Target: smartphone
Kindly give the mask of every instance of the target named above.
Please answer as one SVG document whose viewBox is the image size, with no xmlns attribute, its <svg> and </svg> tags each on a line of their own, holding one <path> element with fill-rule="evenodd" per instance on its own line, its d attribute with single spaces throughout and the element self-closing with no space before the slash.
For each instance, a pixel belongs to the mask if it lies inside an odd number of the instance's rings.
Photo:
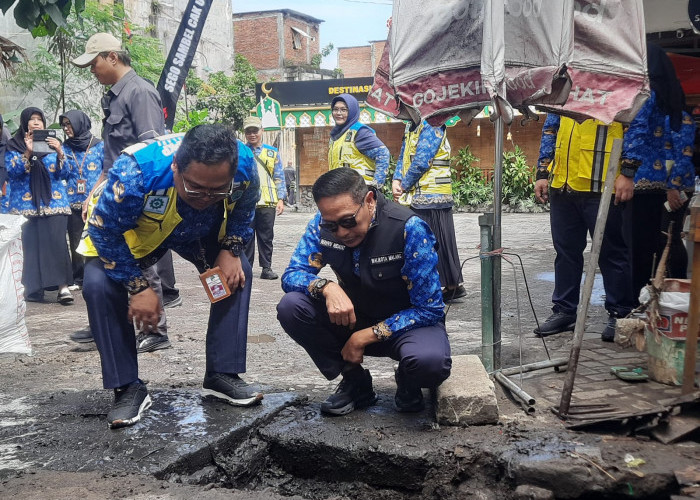
<svg viewBox="0 0 700 500">
<path fill-rule="evenodd" d="M 50 137 L 57 138 L 57 131 L 52 129 L 43 129 L 41 130 L 34 130 L 32 135 L 33 141 L 33 146 L 32 151 L 38 153 L 55 153 L 56 151 L 49 147 L 48 142 L 47 144 L 46 139 Z"/>
</svg>

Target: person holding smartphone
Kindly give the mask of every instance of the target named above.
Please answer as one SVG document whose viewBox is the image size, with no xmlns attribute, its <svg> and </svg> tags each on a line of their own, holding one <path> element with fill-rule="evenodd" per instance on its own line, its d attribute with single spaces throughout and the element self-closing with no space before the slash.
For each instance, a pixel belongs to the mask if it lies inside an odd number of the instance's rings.
<svg viewBox="0 0 700 500">
<path fill-rule="evenodd" d="M 71 211 L 64 183 L 67 171 L 62 168 L 65 157 L 60 141 L 54 136 L 48 136 L 40 144 L 35 136 L 36 132 L 46 130 L 46 121 L 41 108 L 29 107 L 22 111 L 20 118 L 20 128 L 8 142 L 6 147 L 5 160 L 10 188 L 9 213 L 26 216 L 29 221 L 22 226 L 22 241 L 24 253 L 23 281 L 26 301 L 43 302 L 45 290 L 58 288 L 58 302 L 65 305 L 72 304 L 74 299 L 68 288 L 73 282 L 70 256 L 66 238 L 67 224 Z"/>
</svg>

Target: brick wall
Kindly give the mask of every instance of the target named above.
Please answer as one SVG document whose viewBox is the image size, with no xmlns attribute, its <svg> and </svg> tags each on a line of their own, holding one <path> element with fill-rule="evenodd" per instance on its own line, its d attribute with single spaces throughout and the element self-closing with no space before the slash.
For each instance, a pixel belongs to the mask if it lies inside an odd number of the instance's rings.
<svg viewBox="0 0 700 500">
<path fill-rule="evenodd" d="M 235 52 L 244 55 L 257 70 L 270 70 L 280 67 L 282 62 L 280 52 L 280 46 L 278 42 L 278 14 L 274 14 L 234 20 L 234 46 Z"/>
<path fill-rule="evenodd" d="M 371 42 L 370 46 L 372 50 L 372 72 L 370 76 L 373 76 L 379 63 L 385 47 L 387 41 L 374 41 L 376 42 Z"/>
<path fill-rule="evenodd" d="M 306 127 L 295 129 L 297 160 L 299 167 L 299 185 L 312 185 L 316 179 L 328 169 L 327 158 L 331 127 Z M 448 136 L 453 154 L 469 143 L 472 153 L 481 160 L 476 164 L 489 175 L 492 171 L 495 157 L 494 144 L 495 128 L 488 118 L 474 120 L 469 127 L 461 123 L 447 129 Z M 504 151 L 513 151 L 516 144 L 523 150 L 530 165 L 536 165 L 544 116 L 538 121 L 521 126 L 517 117 L 511 126 L 506 128 L 504 136 L 510 131 L 513 140 L 504 140 Z M 372 124 L 379 138 L 389 149 L 392 156 L 398 157 L 403 139 L 404 127 L 403 123 L 387 123 L 385 124 Z M 480 126 L 480 136 L 477 138 L 477 126 Z"/>
<path fill-rule="evenodd" d="M 343 72 L 344 78 L 364 77 L 373 76 L 374 72 L 371 64 L 372 60 L 371 55 L 371 46 L 343 47 L 338 49 L 338 66 Z"/>
</svg>

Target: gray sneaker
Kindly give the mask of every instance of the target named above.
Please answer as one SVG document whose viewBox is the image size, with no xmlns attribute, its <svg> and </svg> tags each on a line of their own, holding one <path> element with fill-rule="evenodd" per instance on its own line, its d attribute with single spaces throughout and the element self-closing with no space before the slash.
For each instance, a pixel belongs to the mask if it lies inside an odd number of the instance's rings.
<svg viewBox="0 0 700 500">
<path fill-rule="evenodd" d="M 264 269 L 263 267 L 260 277 L 261 279 L 272 280 L 278 279 L 278 274 L 273 271 L 270 267 L 265 267 Z"/>
<path fill-rule="evenodd" d="M 251 406 L 260 403 L 263 398 L 263 394 L 257 391 L 252 387 L 241 379 L 237 374 L 230 374 L 207 372 L 204 379 L 202 393 L 203 396 L 212 396 L 224 400 L 234 406 Z"/>
<path fill-rule="evenodd" d="M 77 332 L 72 333 L 69 337 L 72 341 L 80 343 L 87 343 L 94 342 L 94 338 L 92 334 L 91 330 L 88 326 L 88 328 L 76 331 Z"/>
<path fill-rule="evenodd" d="M 151 399 L 149 395 L 145 384 L 140 381 L 137 381 L 125 387 L 114 389 L 114 402 L 112 407 L 107 416 L 107 420 L 110 428 L 114 429 L 133 425 L 140 420 L 141 414 L 151 406 Z"/>
</svg>

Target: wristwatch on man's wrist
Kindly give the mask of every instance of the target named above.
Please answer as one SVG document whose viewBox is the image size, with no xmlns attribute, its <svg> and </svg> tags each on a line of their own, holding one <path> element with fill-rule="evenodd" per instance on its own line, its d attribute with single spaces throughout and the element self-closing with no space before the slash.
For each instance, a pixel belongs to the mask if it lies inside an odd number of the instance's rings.
<svg viewBox="0 0 700 500">
<path fill-rule="evenodd" d="M 634 178 L 636 174 L 636 169 L 632 168 L 628 166 L 623 166 L 622 168 L 621 166 L 620 174 L 626 177 L 630 178 Z"/>
<path fill-rule="evenodd" d="M 230 251 L 234 257 L 239 257 L 242 253 L 244 248 L 242 244 L 240 243 L 232 243 L 229 248 Z"/>
<path fill-rule="evenodd" d="M 324 278 L 320 278 L 310 283 L 309 288 L 310 295 L 315 299 L 321 299 L 323 295 L 322 294 L 323 290 L 331 281 Z"/>
</svg>

